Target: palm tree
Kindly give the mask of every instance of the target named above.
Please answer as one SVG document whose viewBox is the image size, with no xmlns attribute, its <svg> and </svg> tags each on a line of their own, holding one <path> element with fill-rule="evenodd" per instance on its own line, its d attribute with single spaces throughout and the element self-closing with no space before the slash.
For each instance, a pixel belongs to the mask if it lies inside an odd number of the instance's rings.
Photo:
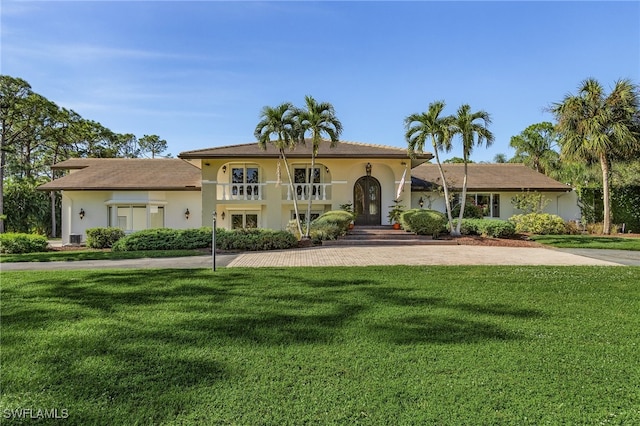
<svg viewBox="0 0 640 426">
<path fill-rule="evenodd" d="M 555 116 L 557 121 L 556 128 L 561 135 L 561 155 L 566 158 L 572 158 L 592 163 L 599 162 L 602 173 L 603 196 L 604 234 L 609 234 L 611 221 L 610 190 L 610 169 L 612 160 L 628 156 L 630 152 L 639 151 L 640 137 L 637 126 L 640 119 L 640 97 L 638 86 L 625 79 L 617 81 L 608 97 L 597 80 L 590 78 L 582 81 L 577 95 L 567 94 L 562 102 L 553 104 L 551 111 Z"/>
<path fill-rule="evenodd" d="M 290 192 L 295 194 L 292 176 L 288 163 L 285 151 L 294 149 L 298 138 L 297 131 L 296 121 L 294 116 L 295 108 L 291 103 L 286 102 L 276 107 L 264 106 L 261 112 L 261 120 L 255 128 L 254 135 L 258 141 L 258 145 L 262 150 L 266 150 L 268 143 L 272 144 L 278 151 L 288 175 Z M 303 235 L 298 210 L 297 197 L 293 196 L 293 200 L 296 222 L 300 237 Z M 272 140 L 271 135 L 275 135 L 277 139 Z M 281 173 L 278 166 L 278 174 Z"/>
<path fill-rule="evenodd" d="M 559 154 L 554 149 L 558 136 L 551 122 L 543 122 L 528 126 L 527 128 L 518 135 L 511 137 L 510 146 L 516 150 L 513 161 L 523 163 L 541 173 L 548 174 L 557 168 Z"/>
<path fill-rule="evenodd" d="M 471 107 L 466 103 L 458 109 L 457 114 L 454 118 L 451 131 L 452 135 L 460 134 L 463 144 L 463 154 L 464 172 L 462 192 L 460 203 L 460 209 L 459 218 L 456 229 L 456 235 L 460 235 L 461 231 L 461 227 L 466 199 L 467 185 L 467 165 L 469 161 L 469 157 L 475 145 L 481 146 L 484 142 L 487 147 L 490 146 L 494 139 L 493 133 L 489 131 L 487 127 L 491 122 L 490 114 L 482 110 L 475 112 L 470 112 Z"/>
<path fill-rule="evenodd" d="M 503 153 L 496 153 L 493 159 L 493 163 L 502 164 L 507 163 L 508 161 L 506 155 Z"/>
<path fill-rule="evenodd" d="M 429 104 L 428 111 L 423 113 L 414 113 L 405 118 L 404 122 L 406 130 L 405 137 L 408 144 L 408 153 L 411 158 L 415 158 L 415 152 L 422 153 L 426 142 L 430 138 L 432 145 L 434 154 L 442 182 L 442 187 L 444 192 L 445 204 L 449 223 L 450 233 L 454 236 L 454 231 L 448 186 L 439 157 L 438 151 L 450 151 L 451 147 L 451 142 L 450 127 L 453 120 L 453 116 L 441 117 L 440 115 L 445 107 L 444 101 L 437 101 Z"/>
<path fill-rule="evenodd" d="M 324 102 L 318 103 L 312 96 L 308 95 L 305 98 L 305 108 L 299 110 L 295 113 L 300 130 L 299 136 L 304 139 L 305 134 L 310 133 L 311 151 L 311 170 L 309 174 L 308 193 L 309 197 L 306 218 L 305 216 L 306 227 L 304 238 L 308 239 L 310 235 L 310 221 L 312 202 L 312 188 L 315 164 L 315 160 L 323 135 L 329 136 L 330 148 L 335 147 L 339 140 L 339 137 L 342 132 L 342 124 L 336 116 L 334 108 L 330 103 Z"/>
</svg>

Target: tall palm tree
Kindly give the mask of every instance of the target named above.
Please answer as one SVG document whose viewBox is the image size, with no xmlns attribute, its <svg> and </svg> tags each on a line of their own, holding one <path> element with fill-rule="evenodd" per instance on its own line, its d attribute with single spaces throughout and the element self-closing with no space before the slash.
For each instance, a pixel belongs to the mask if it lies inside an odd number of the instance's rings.
<svg viewBox="0 0 640 426">
<path fill-rule="evenodd" d="M 289 189 L 293 195 L 295 191 L 292 177 L 285 151 L 295 149 L 298 138 L 296 122 L 294 115 L 295 107 L 290 103 L 286 102 L 274 107 L 264 106 L 261 112 L 261 120 L 255 128 L 254 135 L 258 141 L 258 145 L 261 149 L 266 150 L 269 143 L 273 145 L 278 151 L 288 175 L 289 185 Z M 300 236 L 303 236 L 299 216 L 297 199 L 294 195 L 293 200 L 297 227 Z M 271 135 L 275 135 L 276 139 L 271 139 Z M 279 166 L 278 173 L 280 173 Z"/>
<path fill-rule="evenodd" d="M 467 176 L 468 172 L 467 167 L 470 155 L 475 145 L 480 146 L 484 143 L 487 147 L 491 145 L 494 139 L 494 135 L 487 128 L 491 121 L 490 115 L 486 112 L 482 110 L 475 112 L 470 112 L 471 108 L 468 104 L 464 104 L 458 109 L 457 114 L 454 118 L 451 131 L 453 135 L 459 135 L 462 140 L 463 146 L 463 155 L 464 171 L 462 193 L 460 203 L 460 208 L 459 219 L 456 228 L 456 235 L 461 234 L 461 226 L 466 199 L 467 185 Z"/>
<path fill-rule="evenodd" d="M 640 138 L 637 125 L 640 119 L 640 96 L 638 86 L 625 79 L 617 81 L 611 93 L 607 96 L 599 82 L 592 78 L 582 81 L 577 95 L 567 94 L 562 102 L 553 104 L 551 110 L 557 121 L 556 127 L 561 135 L 561 155 L 566 158 L 578 159 L 590 163 L 599 162 L 602 173 L 604 226 L 603 233 L 609 235 L 611 220 L 610 191 L 610 170 L 612 161 L 618 158 L 626 157 L 631 152 L 639 152 Z"/>
<path fill-rule="evenodd" d="M 528 126 L 527 128 L 518 135 L 510 138 L 510 146 L 516 150 L 513 161 L 517 162 L 521 162 L 541 173 L 548 174 L 557 168 L 559 154 L 554 149 L 558 136 L 551 122 L 543 122 Z"/>
<path fill-rule="evenodd" d="M 434 154 L 442 182 L 442 186 L 444 193 L 446 212 L 448 217 L 450 232 L 453 236 L 455 234 L 452 215 L 448 186 L 439 157 L 438 151 L 450 151 L 451 147 L 451 140 L 450 127 L 453 121 L 453 116 L 442 117 L 441 114 L 445 107 L 444 101 L 437 101 L 429 104 L 427 112 L 410 114 L 404 121 L 406 130 L 405 137 L 408 144 L 408 153 L 411 158 L 415 157 L 415 152 L 422 153 L 427 140 L 431 140 Z"/>
<path fill-rule="evenodd" d="M 305 98 L 305 108 L 297 110 L 296 115 L 297 121 L 301 131 L 300 136 L 302 139 L 309 132 L 311 145 L 311 170 L 309 174 L 308 193 L 309 197 L 306 218 L 305 216 L 306 228 L 304 236 L 307 240 L 310 236 L 310 221 L 312 202 L 312 190 L 315 162 L 319 147 L 323 140 L 323 135 L 328 136 L 331 148 L 335 147 L 339 141 L 339 137 L 342 132 L 342 125 L 336 115 L 332 104 L 325 102 L 317 102 L 312 96 L 308 95 Z"/>
</svg>

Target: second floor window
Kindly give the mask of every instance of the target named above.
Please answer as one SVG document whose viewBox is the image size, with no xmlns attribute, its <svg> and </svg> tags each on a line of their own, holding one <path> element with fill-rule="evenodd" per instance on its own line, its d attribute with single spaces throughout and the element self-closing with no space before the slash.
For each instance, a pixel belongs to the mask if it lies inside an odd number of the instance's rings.
<svg viewBox="0 0 640 426">
<path fill-rule="evenodd" d="M 258 189 L 258 187 L 253 188 L 250 184 L 259 184 L 259 172 L 257 167 L 236 166 L 231 168 L 232 195 L 244 195 L 246 187 L 247 195 L 252 195 L 253 191 Z"/>
</svg>

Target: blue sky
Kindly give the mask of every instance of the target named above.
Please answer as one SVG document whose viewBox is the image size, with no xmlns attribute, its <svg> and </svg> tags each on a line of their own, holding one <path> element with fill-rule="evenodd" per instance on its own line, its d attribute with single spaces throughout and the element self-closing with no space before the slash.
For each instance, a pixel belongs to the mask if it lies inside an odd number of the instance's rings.
<svg viewBox="0 0 640 426">
<path fill-rule="evenodd" d="M 491 149 L 475 148 L 471 158 L 476 161 L 491 161 L 497 152 L 512 156 L 508 141 L 531 124 L 553 119 L 544 109 L 575 90 L 581 81 L 592 76 L 609 89 L 621 77 L 640 83 L 640 2 L 561 2 L 549 1 L 527 2 L 429 2 L 355 2 L 93 1 L 2 1 L 0 73 L 25 79 L 37 93 L 119 133 L 155 134 L 166 140 L 174 157 L 182 151 L 254 141 L 253 132 L 263 106 L 289 101 L 302 107 L 305 94 L 333 104 L 344 128 L 342 140 L 405 147 L 403 120 L 408 114 L 425 111 L 431 101 L 444 100 L 447 106 L 445 113 L 454 114 L 462 103 L 490 112 L 495 141 Z M 459 142 L 454 139 L 454 151 L 444 157 L 461 156 Z"/>
</svg>

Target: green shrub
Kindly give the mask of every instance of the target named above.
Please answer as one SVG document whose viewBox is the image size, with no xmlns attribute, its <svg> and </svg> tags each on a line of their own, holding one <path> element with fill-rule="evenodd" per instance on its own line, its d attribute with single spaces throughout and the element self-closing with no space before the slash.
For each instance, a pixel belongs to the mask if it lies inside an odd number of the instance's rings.
<svg viewBox="0 0 640 426">
<path fill-rule="evenodd" d="M 443 213 L 433 210 L 413 209 L 403 213 L 401 216 L 401 223 L 406 224 L 405 229 L 420 235 L 433 235 L 434 237 L 444 231 L 447 223 L 447 218 Z"/>
<path fill-rule="evenodd" d="M 515 225 L 508 221 L 497 219 L 472 219 L 463 219 L 461 226 L 461 234 L 466 235 L 479 235 L 487 237 L 502 238 L 513 236 L 516 231 Z M 454 222 L 454 227 L 457 223 L 457 218 Z"/>
<path fill-rule="evenodd" d="M 109 227 L 98 227 L 94 228 L 89 228 L 86 230 L 87 238 L 86 243 L 87 247 L 99 249 L 110 248 L 120 239 L 124 237 L 125 235 L 124 231 L 119 228 Z"/>
<path fill-rule="evenodd" d="M 253 251 L 287 249 L 296 247 L 298 243 L 296 236 L 286 231 L 277 231 L 266 229 L 252 228 L 250 229 L 240 229 L 228 231 L 223 229 L 216 229 L 216 248 L 223 250 Z"/>
<path fill-rule="evenodd" d="M 484 213 L 482 207 L 476 205 L 471 203 L 466 203 L 463 215 L 463 218 L 470 218 L 481 219 L 484 217 Z M 455 218 L 459 217 L 460 210 L 461 206 L 459 204 L 452 208 L 452 217 Z"/>
<path fill-rule="evenodd" d="M 212 227 L 203 227 L 196 229 L 186 229 L 180 230 L 163 228 L 144 230 L 133 233 L 117 241 L 111 248 L 115 251 L 166 250 L 190 250 L 202 248 L 210 248 L 212 243 Z M 240 251 L 284 249 L 295 247 L 298 241 L 296 237 L 287 231 L 276 231 L 265 229 L 248 229 L 228 230 L 216 228 L 216 248 L 223 250 L 236 250 Z"/>
<path fill-rule="evenodd" d="M 46 252 L 48 244 L 46 237 L 34 234 L 14 233 L 6 233 L 4 234 L 0 234 L 0 253 L 14 254 L 18 254 L 40 252 Z"/>
<path fill-rule="evenodd" d="M 553 235 L 564 234 L 566 231 L 565 221 L 559 216 L 546 213 L 528 213 L 530 214 L 518 215 L 514 215 L 508 220 L 515 225 L 515 229 L 517 233 L 529 233 L 541 235 Z"/>
<path fill-rule="evenodd" d="M 159 228 L 137 231 L 118 240 L 111 248 L 115 251 L 165 250 L 186 250 L 211 247 L 211 227 L 203 227 L 198 229 L 184 229 L 180 230 L 165 228 Z"/>
<path fill-rule="evenodd" d="M 399 222 L 402 229 L 412 232 L 413 232 L 410 227 L 410 218 L 417 213 L 421 211 L 425 211 L 425 210 L 417 208 L 413 208 L 415 209 L 411 209 L 404 211 L 400 214 L 400 218 Z"/>
<path fill-rule="evenodd" d="M 350 223 L 353 219 L 353 215 L 347 211 L 341 210 L 333 210 L 323 214 L 311 222 L 310 231 L 310 237 L 315 244 L 325 240 L 334 240 L 343 235 L 348 231 Z"/>
</svg>

